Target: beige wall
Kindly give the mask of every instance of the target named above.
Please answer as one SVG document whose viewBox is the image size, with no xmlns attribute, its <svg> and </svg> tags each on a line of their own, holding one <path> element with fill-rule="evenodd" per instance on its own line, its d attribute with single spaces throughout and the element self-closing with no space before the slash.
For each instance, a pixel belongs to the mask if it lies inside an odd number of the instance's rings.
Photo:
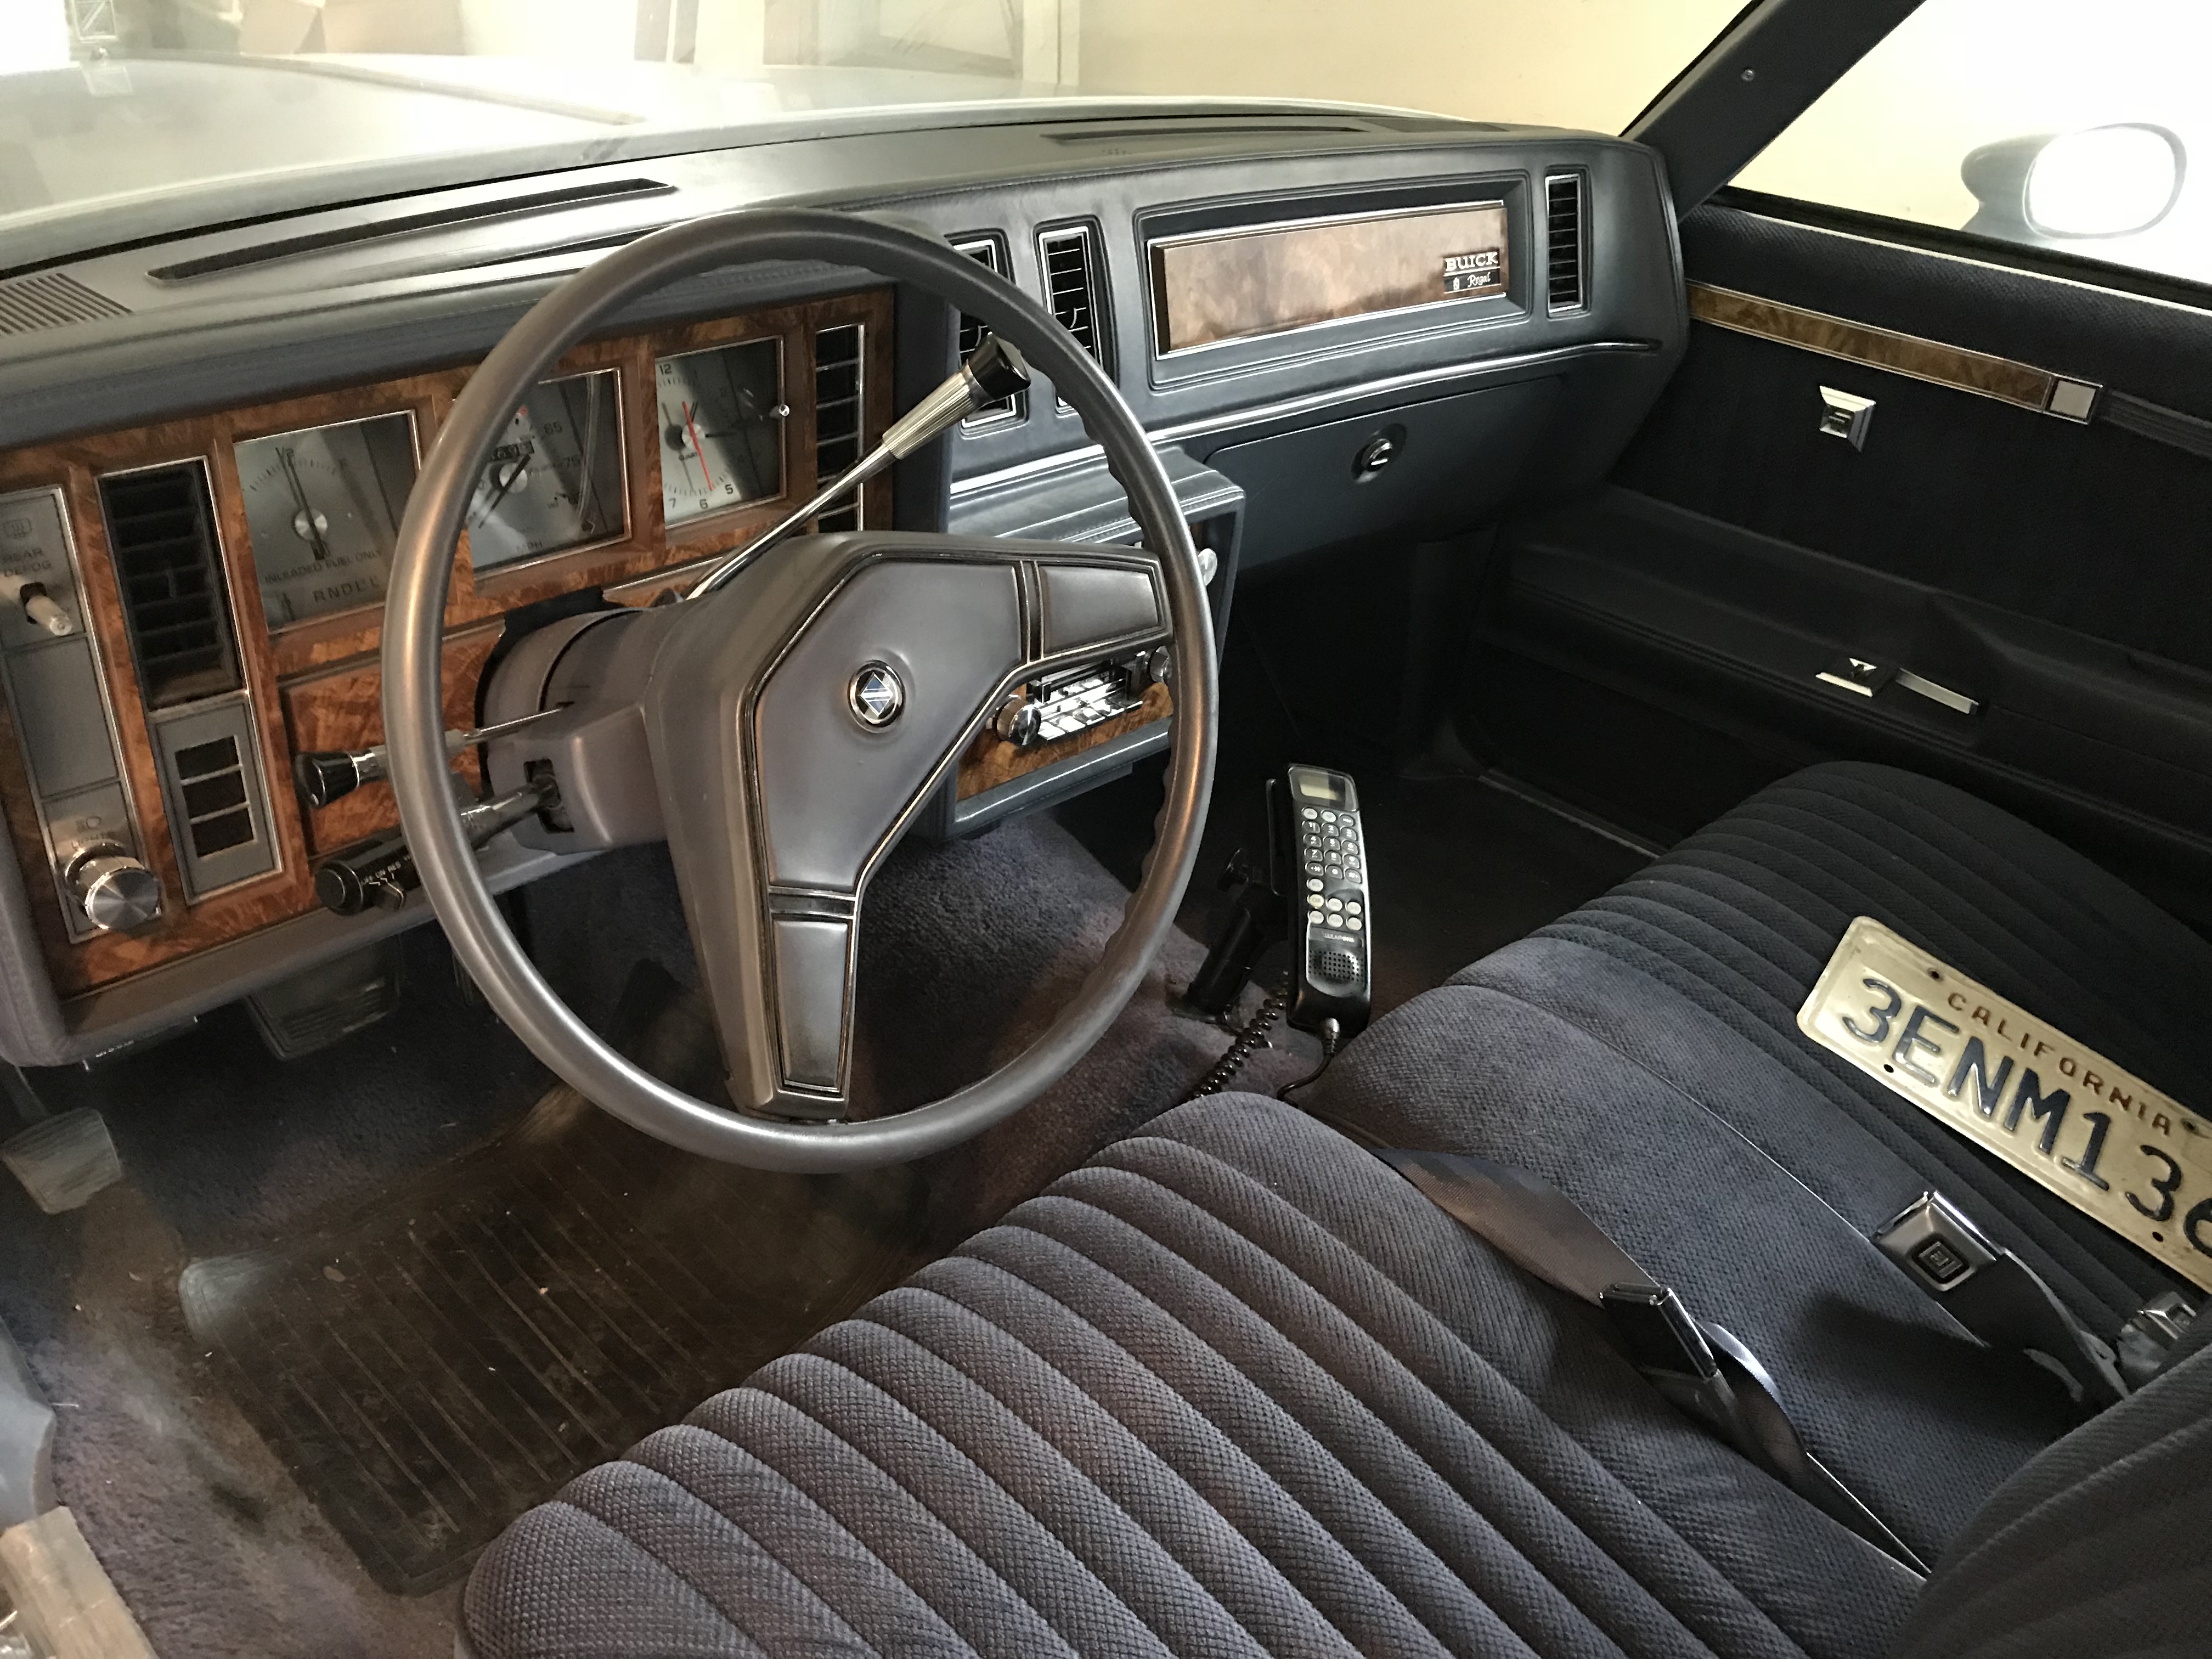
<svg viewBox="0 0 2212 1659">
<path fill-rule="evenodd" d="M 1618 131 L 1741 8 L 1741 0 L 1081 0 L 1080 86 L 1085 91 L 1284 95 L 1375 102 L 1475 118 Z"/>
</svg>

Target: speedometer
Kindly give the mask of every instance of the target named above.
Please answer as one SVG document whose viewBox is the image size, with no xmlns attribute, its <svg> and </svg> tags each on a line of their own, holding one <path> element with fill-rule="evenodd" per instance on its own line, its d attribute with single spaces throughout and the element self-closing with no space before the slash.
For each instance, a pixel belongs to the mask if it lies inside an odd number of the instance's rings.
<svg viewBox="0 0 2212 1659">
<path fill-rule="evenodd" d="M 763 339 L 660 358 L 655 366 L 664 519 L 671 526 L 751 501 L 772 499 L 782 492 L 782 419 L 788 412 L 781 400 L 780 340 Z"/>
<path fill-rule="evenodd" d="M 620 538 L 627 526 L 617 370 L 605 369 L 547 380 L 533 387 L 516 410 L 478 479 L 467 516 L 471 563 L 477 572 L 520 560 Z"/>
<path fill-rule="evenodd" d="M 250 544 L 268 625 L 273 629 L 325 614 L 381 602 L 398 525 L 417 469 L 413 417 L 403 412 L 248 440 L 235 445 L 235 459 L 245 501 Z"/>
</svg>

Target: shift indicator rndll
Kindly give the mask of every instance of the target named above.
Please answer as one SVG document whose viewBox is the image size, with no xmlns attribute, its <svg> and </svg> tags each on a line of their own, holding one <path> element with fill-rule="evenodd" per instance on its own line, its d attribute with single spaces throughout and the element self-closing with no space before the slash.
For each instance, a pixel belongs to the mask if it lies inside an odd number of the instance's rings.
<svg viewBox="0 0 2212 1659">
<path fill-rule="evenodd" d="M 1852 922 L 1797 1018 L 1804 1034 L 2197 1285 L 2212 1290 L 2212 1122 L 2026 1009 L 1964 975 L 1869 916 Z"/>
</svg>

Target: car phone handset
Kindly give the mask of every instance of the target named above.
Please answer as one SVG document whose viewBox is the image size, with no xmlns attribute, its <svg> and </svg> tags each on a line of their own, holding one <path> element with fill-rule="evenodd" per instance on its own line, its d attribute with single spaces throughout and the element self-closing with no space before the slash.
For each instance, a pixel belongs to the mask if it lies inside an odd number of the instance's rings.
<svg viewBox="0 0 2212 1659">
<path fill-rule="evenodd" d="M 1183 1000 L 1218 1020 L 1233 1006 L 1268 945 L 1287 942 L 1291 950 L 1282 998 L 1291 1026 L 1319 1034 L 1333 1024 L 1338 1042 L 1364 1028 L 1371 1006 L 1372 919 L 1355 785 L 1347 774 L 1294 763 L 1267 783 L 1270 865 L 1263 878 L 1241 850 L 1232 857 L 1220 884 L 1235 891 L 1232 909 Z"/>
<path fill-rule="evenodd" d="M 1294 763 L 1281 778 L 1269 780 L 1272 860 L 1277 890 L 1287 902 L 1292 994 L 1287 1023 L 1297 1029 L 1317 1032 L 1334 1021 L 1339 1040 L 1348 1039 L 1367 1025 L 1371 1007 L 1372 920 L 1356 788 L 1349 775 Z"/>
<path fill-rule="evenodd" d="M 994 334 L 954 373 L 888 428 L 875 448 L 777 524 L 768 529 L 702 578 L 685 595 L 686 599 L 699 599 L 721 587 L 754 560 L 899 460 L 916 452 L 969 415 L 1026 391 L 1030 379 L 1027 361 L 1012 343 Z"/>
</svg>

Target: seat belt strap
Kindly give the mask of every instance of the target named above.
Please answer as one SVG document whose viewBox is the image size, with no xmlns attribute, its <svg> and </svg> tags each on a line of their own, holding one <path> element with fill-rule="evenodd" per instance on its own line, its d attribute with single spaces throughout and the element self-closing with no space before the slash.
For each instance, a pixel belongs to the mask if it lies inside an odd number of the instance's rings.
<svg viewBox="0 0 2212 1659">
<path fill-rule="evenodd" d="M 1656 1281 L 1565 1194 L 1535 1176 L 1470 1155 L 1385 1148 L 1376 1153 L 1442 1210 L 1531 1275 L 1606 1312 L 1622 1350 L 1662 1396 L 1832 1518 L 1923 1577 L 1927 1566 L 1804 1445 L 1779 1398 L 1772 1378 L 1747 1347 L 1724 1328 L 1694 1316 L 1674 1290 Z"/>
<path fill-rule="evenodd" d="M 1992 1348 L 2018 1350 L 2058 1377 L 2077 1403 L 2098 1409 L 2117 1403 L 2130 1393 L 2113 1349 L 2078 1322 L 2042 1278 L 2015 1254 L 1990 1240 L 1960 1208 L 1931 1190 L 1922 1196 L 1872 1236 L 1875 1245 L 1971 1334 Z"/>
</svg>

